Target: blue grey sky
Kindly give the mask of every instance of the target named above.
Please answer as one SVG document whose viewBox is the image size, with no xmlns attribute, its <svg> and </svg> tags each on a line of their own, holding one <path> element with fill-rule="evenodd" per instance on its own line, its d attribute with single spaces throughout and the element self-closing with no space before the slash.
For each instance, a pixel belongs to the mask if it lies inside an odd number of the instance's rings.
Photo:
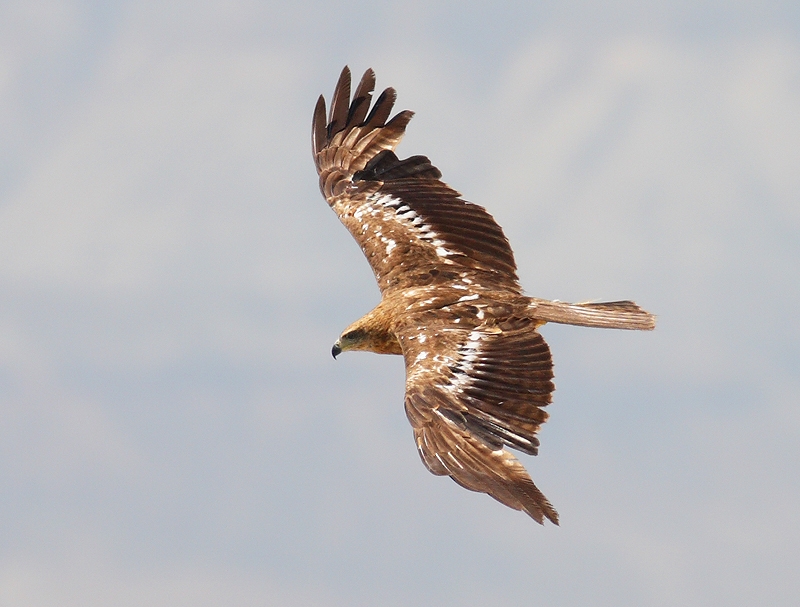
<svg viewBox="0 0 800 607">
<path fill-rule="evenodd" d="M 528 604 L 564 606 L 795 605 L 800 595 L 800 40 L 800 9 L 796 2 L 256 2 L 11 2 L 0 6 L 0 606 L 362 606 Z M 427 472 L 419 460 L 403 409 L 402 359 L 357 353 L 331 360 L 330 347 L 342 329 L 379 302 L 378 288 L 360 251 L 320 196 L 310 151 L 310 118 L 318 94 L 329 95 L 345 63 L 357 74 L 372 66 L 380 86 L 398 88 L 398 108 L 416 111 L 399 154 L 428 154 L 452 186 L 491 211 L 512 241 L 522 282 L 530 295 L 576 301 L 631 298 L 660 316 L 656 332 L 643 334 L 554 326 L 541 329 L 553 352 L 557 387 L 538 457 L 520 457 L 561 515 L 562 525 L 541 527 L 524 515 Z"/>
</svg>

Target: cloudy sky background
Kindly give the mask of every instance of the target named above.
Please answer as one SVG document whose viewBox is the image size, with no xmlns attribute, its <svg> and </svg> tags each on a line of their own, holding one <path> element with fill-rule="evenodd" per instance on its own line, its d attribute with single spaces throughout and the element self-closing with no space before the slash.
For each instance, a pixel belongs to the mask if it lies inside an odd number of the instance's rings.
<svg viewBox="0 0 800 607">
<path fill-rule="evenodd" d="M 622 606 L 795 604 L 800 594 L 800 11 L 796 2 L 540 2 L 126 2 L 10 1 L 0 5 L 0 606 L 435 605 L 524 604 Z M 531 295 L 568 300 L 633 298 L 660 317 L 656 332 L 643 334 L 548 326 L 542 330 L 555 355 L 557 392 L 538 458 L 522 457 L 534 479 L 561 513 L 562 525 L 542 527 L 491 500 L 428 474 L 419 461 L 402 408 L 402 359 L 354 353 L 332 361 L 329 348 L 343 327 L 378 303 L 378 291 L 364 258 L 319 194 L 310 153 L 310 116 L 318 93 L 329 95 L 345 63 L 358 74 L 373 66 L 379 85 L 398 88 L 398 107 L 416 110 L 400 155 L 426 153 L 465 197 L 489 207 L 513 243 L 523 283 Z"/>
</svg>

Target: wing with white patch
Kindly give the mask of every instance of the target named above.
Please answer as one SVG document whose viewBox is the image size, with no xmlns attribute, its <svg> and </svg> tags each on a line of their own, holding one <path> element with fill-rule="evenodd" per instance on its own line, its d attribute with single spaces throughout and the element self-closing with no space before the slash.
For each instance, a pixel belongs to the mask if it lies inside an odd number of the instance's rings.
<svg viewBox="0 0 800 607">
<path fill-rule="evenodd" d="M 551 356 L 548 346 L 535 328 L 535 322 L 526 318 L 511 318 L 496 323 L 475 328 L 462 327 L 453 323 L 430 323 L 417 327 L 412 321 L 397 330 L 406 363 L 406 413 L 413 428 L 420 456 L 432 474 L 451 476 L 456 482 L 471 490 L 486 493 L 509 507 L 524 511 L 541 524 L 545 518 L 557 524 L 559 515 L 534 484 L 524 467 L 512 454 L 505 450 L 505 445 L 535 456 L 539 445 L 536 433 L 548 416 L 543 407 L 550 403 L 554 388 Z"/>
<path fill-rule="evenodd" d="M 350 71 L 345 67 L 338 82 L 327 119 L 324 97 L 320 97 L 314 113 L 312 145 L 322 193 L 361 247 L 374 272 L 381 291 L 448 282 L 453 276 L 469 274 L 482 282 L 520 293 L 513 253 L 501 228 L 484 208 L 460 199 L 458 193 L 440 180 L 441 174 L 424 155 L 401 160 L 394 154 L 413 112 L 401 111 L 388 121 L 396 96 L 391 87 L 381 94 L 370 111 L 370 105 L 375 79 L 372 69 L 366 72 L 350 102 Z"/>
</svg>

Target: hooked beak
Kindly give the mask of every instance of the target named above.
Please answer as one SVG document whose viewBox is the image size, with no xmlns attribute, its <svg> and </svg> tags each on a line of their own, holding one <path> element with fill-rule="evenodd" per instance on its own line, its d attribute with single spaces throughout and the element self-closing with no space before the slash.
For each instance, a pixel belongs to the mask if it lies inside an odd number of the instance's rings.
<svg viewBox="0 0 800 607">
<path fill-rule="evenodd" d="M 331 351 L 334 359 L 342 352 L 342 349 L 340 345 L 340 342 L 337 340 L 334 344 Z"/>
</svg>

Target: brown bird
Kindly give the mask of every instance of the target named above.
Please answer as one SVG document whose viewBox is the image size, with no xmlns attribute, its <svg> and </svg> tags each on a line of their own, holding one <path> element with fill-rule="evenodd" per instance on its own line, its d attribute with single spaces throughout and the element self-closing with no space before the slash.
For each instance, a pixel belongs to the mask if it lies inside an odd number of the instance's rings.
<svg viewBox="0 0 800 607">
<path fill-rule="evenodd" d="M 656 319 L 631 301 L 574 304 L 526 297 L 519 283 L 513 253 L 501 228 L 484 208 L 466 201 L 440 179 L 441 173 L 424 155 L 400 159 L 393 153 L 414 113 L 406 110 L 389 119 L 396 97 L 395 89 L 386 88 L 370 109 L 376 75 L 368 68 L 350 101 L 351 75 L 346 66 L 338 81 L 327 118 L 324 96 L 320 96 L 314 112 L 312 130 L 313 153 L 323 195 L 362 249 L 377 279 L 383 299 L 375 309 L 345 329 L 332 348 L 333 356 L 352 349 L 404 356 L 406 372 L 405 407 L 423 464 L 435 475 L 448 475 L 464 488 L 486 493 L 511 508 L 524 511 L 540 524 L 546 518 L 558 525 L 558 513 L 534 483 L 521 463 L 504 446 L 535 456 L 540 445 L 536 433 L 549 416 L 545 411 L 554 389 L 551 354 L 537 328 L 548 322 L 619 329 L 652 330 Z"/>
</svg>

